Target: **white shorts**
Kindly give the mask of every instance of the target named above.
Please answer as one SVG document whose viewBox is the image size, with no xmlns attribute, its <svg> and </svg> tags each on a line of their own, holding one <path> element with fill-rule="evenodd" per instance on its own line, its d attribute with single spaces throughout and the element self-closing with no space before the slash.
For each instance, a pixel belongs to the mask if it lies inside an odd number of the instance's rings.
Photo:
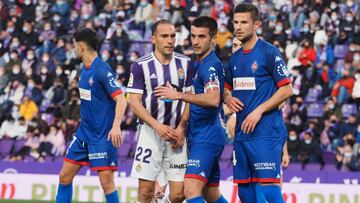
<svg viewBox="0 0 360 203">
<path fill-rule="evenodd" d="M 164 171 L 165 177 L 168 181 L 184 181 L 184 176 L 186 168 L 187 160 L 187 147 L 186 143 L 180 148 L 174 150 L 171 146 L 171 143 L 166 141 L 162 140 L 160 136 L 156 133 L 154 129 L 147 125 L 145 124 L 139 126 L 138 133 L 138 141 L 131 173 L 131 176 L 136 178 L 148 180 L 155 181 L 162 170 Z"/>
</svg>

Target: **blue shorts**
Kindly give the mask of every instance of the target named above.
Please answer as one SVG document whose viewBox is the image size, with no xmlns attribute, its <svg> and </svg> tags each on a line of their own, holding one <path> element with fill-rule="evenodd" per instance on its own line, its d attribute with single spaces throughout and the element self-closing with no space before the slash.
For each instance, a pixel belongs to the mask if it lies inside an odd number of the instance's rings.
<svg viewBox="0 0 360 203">
<path fill-rule="evenodd" d="M 206 183 L 208 187 L 215 187 L 219 186 L 220 177 L 219 158 L 225 146 L 206 143 L 196 143 L 189 146 L 189 153 L 187 166 L 185 174 L 185 178 L 194 178 L 202 181 Z"/>
<path fill-rule="evenodd" d="M 262 138 L 260 139 L 238 141 L 234 142 L 233 172 L 234 176 L 234 183 L 243 184 L 252 182 L 267 183 L 279 183 L 281 175 L 280 173 L 281 167 L 281 163 L 282 149 L 285 142 L 287 138 Z"/>
<path fill-rule="evenodd" d="M 64 161 L 75 164 L 89 166 L 93 170 L 97 171 L 102 170 L 118 170 L 118 162 L 117 149 L 112 145 L 111 141 L 107 141 L 107 140 L 102 143 L 93 144 L 89 144 L 85 143 L 74 137 L 74 139 L 70 145 L 65 156 Z"/>
</svg>

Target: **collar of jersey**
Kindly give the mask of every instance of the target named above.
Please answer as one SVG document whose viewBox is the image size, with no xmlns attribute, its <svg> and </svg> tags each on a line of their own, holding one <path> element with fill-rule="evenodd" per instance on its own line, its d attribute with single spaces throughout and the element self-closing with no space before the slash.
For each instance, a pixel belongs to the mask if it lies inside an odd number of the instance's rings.
<svg viewBox="0 0 360 203">
<path fill-rule="evenodd" d="M 255 44 L 253 48 L 251 49 L 245 50 L 242 48 L 241 47 L 241 52 L 244 54 L 248 54 L 252 52 L 252 50 L 256 49 L 255 48 L 258 44 L 258 42 L 262 39 L 258 39 Z"/>
<path fill-rule="evenodd" d="M 196 60 L 197 63 L 200 64 L 206 61 L 207 60 L 213 58 L 211 57 L 214 53 L 213 49 L 212 51 L 210 51 L 208 55 L 202 60 Z"/>
<path fill-rule="evenodd" d="M 100 57 L 97 56 L 93 61 L 91 65 L 89 66 L 85 66 L 84 64 L 85 69 L 90 69 L 95 63 L 98 59 Z"/>
</svg>

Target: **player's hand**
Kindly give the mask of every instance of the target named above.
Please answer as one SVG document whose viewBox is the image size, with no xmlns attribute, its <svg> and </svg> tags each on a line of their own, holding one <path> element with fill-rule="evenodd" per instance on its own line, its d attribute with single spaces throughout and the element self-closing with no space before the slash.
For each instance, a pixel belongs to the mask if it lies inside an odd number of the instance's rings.
<svg viewBox="0 0 360 203">
<path fill-rule="evenodd" d="M 176 136 L 175 129 L 174 129 L 171 127 L 167 125 L 161 124 L 159 123 L 155 128 L 156 131 L 164 141 L 171 141 L 176 139 Z"/>
<path fill-rule="evenodd" d="M 176 139 L 173 141 L 172 146 L 173 149 L 179 148 L 183 146 L 185 141 L 185 128 L 178 126 L 175 130 L 176 135 Z"/>
<path fill-rule="evenodd" d="M 289 154 L 287 153 L 283 153 L 282 158 L 282 163 L 281 163 L 283 167 L 286 167 L 284 168 L 288 167 L 290 160 Z"/>
<path fill-rule="evenodd" d="M 157 97 L 161 97 L 165 99 L 176 100 L 180 99 L 179 98 L 179 92 L 177 92 L 175 88 L 174 89 L 168 81 L 165 86 L 160 86 L 156 87 L 154 92 Z"/>
<path fill-rule="evenodd" d="M 261 118 L 262 116 L 262 111 L 259 111 L 261 110 L 257 108 L 247 116 L 245 120 L 244 120 L 242 124 L 241 129 L 245 134 L 249 134 L 249 133 L 253 132 L 257 124 Z"/>
<path fill-rule="evenodd" d="M 154 198 L 157 199 L 163 199 L 165 195 L 165 191 L 163 189 L 160 185 L 158 181 L 156 181 L 155 185 Z"/>
<path fill-rule="evenodd" d="M 227 106 L 232 113 L 235 113 L 242 110 L 244 106 L 244 105 L 238 98 L 230 96 L 229 96 L 225 98 L 224 101 Z"/>
<path fill-rule="evenodd" d="M 108 140 L 112 140 L 111 141 L 114 147 L 118 148 L 119 147 L 120 147 L 122 141 L 121 138 L 121 131 L 119 126 L 113 126 L 108 135 Z"/>
</svg>

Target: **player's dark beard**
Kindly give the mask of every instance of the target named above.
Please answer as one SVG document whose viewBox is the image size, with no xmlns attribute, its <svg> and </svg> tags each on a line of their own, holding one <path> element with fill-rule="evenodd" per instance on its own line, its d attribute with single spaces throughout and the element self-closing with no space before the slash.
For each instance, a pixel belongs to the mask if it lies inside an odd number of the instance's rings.
<svg viewBox="0 0 360 203">
<path fill-rule="evenodd" d="M 253 34 L 252 34 L 245 36 L 242 40 L 238 40 L 241 41 L 242 44 L 244 44 L 250 40 L 253 36 Z"/>
</svg>

